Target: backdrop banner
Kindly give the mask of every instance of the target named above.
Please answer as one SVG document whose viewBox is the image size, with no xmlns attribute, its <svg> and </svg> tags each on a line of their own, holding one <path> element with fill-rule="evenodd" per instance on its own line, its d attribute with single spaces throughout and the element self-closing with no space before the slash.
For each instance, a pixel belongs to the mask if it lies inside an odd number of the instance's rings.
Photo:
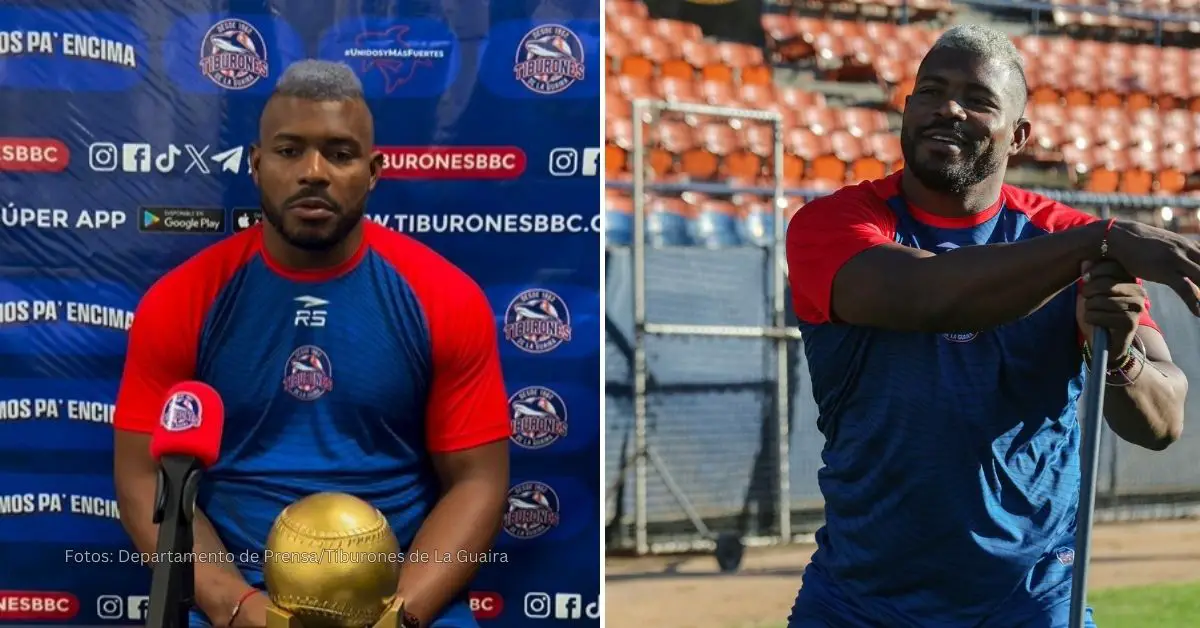
<svg viewBox="0 0 1200 628">
<path fill-rule="evenodd" d="M 198 250 L 259 221 L 258 194 L 247 172 L 248 146 L 256 140 L 259 113 L 284 67 L 306 57 L 345 61 L 360 75 L 376 119 L 376 140 L 388 157 L 384 175 L 367 208 L 369 219 L 427 242 L 483 285 L 495 312 L 513 418 L 511 503 L 496 549 L 501 561 L 486 565 L 472 590 L 476 616 L 488 626 L 526 626 L 532 618 L 599 626 L 599 88 L 602 71 L 597 0 L 486 2 L 482 0 L 299 0 L 130 2 L 126 0 L 8 0 L 0 8 L 0 272 L 0 622 L 108 625 L 145 623 L 150 571 L 138 563 L 121 525 L 111 477 L 113 406 L 135 304 L 152 282 Z M 525 315 L 532 306 L 545 315 L 534 327 Z"/>
</svg>

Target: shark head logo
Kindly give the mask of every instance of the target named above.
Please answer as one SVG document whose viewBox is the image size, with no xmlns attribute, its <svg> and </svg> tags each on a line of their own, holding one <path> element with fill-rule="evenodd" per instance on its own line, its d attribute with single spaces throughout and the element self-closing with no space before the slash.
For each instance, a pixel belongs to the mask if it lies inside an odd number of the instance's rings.
<svg viewBox="0 0 1200 628">
<path fill-rule="evenodd" d="M 390 94 L 410 81 L 421 68 L 430 69 L 434 67 L 434 60 L 443 58 L 446 52 L 440 48 L 428 47 L 415 47 L 405 38 L 411 29 L 408 25 L 395 25 L 382 32 L 363 32 L 355 38 L 355 50 L 364 58 L 361 65 L 361 70 L 364 74 L 378 70 L 383 80 L 385 92 Z M 417 42 L 419 46 L 426 42 Z"/>
<path fill-rule="evenodd" d="M 524 36 L 517 48 L 514 69 L 515 78 L 532 91 L 547 95 L 562 92 L 585 77 L 584 55 L 582 42 L 574 32 L 562 25 L 550 24 L 536 27 Z"/>
</svg>

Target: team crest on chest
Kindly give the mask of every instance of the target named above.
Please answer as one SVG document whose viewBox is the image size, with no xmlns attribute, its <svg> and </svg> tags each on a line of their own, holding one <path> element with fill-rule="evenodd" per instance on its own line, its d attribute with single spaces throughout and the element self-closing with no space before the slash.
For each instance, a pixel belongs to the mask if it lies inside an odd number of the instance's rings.
<svg viewBox="0 0 1200 628">
<path fill-rule="evenodd" d="M 303 401 L 314 401 L 333 389 L 332 366 L 328 356 L 321 348 L 311 345 L 304 345 L 294 350 L 288 358 L 282 382 L 284 390 L 293 396 Z"/>
</svg>

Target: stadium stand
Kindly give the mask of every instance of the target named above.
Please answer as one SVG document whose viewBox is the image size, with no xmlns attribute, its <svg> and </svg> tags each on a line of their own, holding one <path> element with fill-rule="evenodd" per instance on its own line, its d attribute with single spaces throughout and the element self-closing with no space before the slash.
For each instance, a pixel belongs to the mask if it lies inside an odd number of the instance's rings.
<svg viewBox="0 0 1200 628">
<path fill-rule="evenodd" d="M 1009 170 L 1010 183 L 1047 192 L 1084 211 L 1129 217 L 1200 235 L 1200 0 L 1145 0 L 1118 5 L 1079 0 L 1050 5 L 1010 0 L 721 0 L 606 0 L 606 313 L 606 532 L 609 553 L 714 550 L 722 570 L 736 570 L 743 545 L 796 542 L 820 524 L 823 503 L 816 481 L 822 454 L 815 407 L 774 236 L 777 198 L 787 220 L 804 202 L 848 183 L 885 176 L 904 165 L 896 131 L 918 61 L 938 35 L 952 23 L 987 22 L 1010 34 L 1027 60 L 1033 139 Z M 1174 518 L 1200 505 L 1200 474 L 1195 468 L 1147 455 L 1105 433 L 1098 512 L 1100 519 Z M 642 127 L 643 148 L 635 151 L 632 103 L 636 98 L 778 113 L 782 159 L 777 169 L 775 125 L 695 107 L 686 112 L 652 107 Z M 1157 285 L 1150 286 L 1161 320 L 1180 347 L 1200 343 L 1200 328 Z M 747 20 L 711 18 L 705 27 L 679 17 L 734 6 L 751 11 L 759 33 L 729 39 Z M 634 153 L 642 155 L 646 245 L 633 243 Z M 1178 355 L 1185 373 L 1200 373 L 1200 357 Z M 1200 449 L 1182 443 L 1176 460 L 1195 461 Z M 782 199 L 774 175 L 782 169 Z"/>
<path fill-rule="evenodd" d="M 784 187 L 817 193 L 890 173 L 904 164 L 895 130 L 921 56 L 949 22 L 987 20 L 1005 27 L 1024 54 L 1030 86 L 1029 118 L 1034 122 L 1034 139 L 1013 164 L 1009 180 L 1028 187 L 1138 196 L 1195 196 L 1200 189 L 1200 50 L 1149 42 L 1190 43 L 1200 31 L 1200 21 L 1153 21 L 1143 14 L 1096 14 L 1096 0 L 1070 0 L 1045 11 L 1051 23 L 1044 26 L 1025 9 L 1018 21 L 1003 21 L 1016 4 L 953 5 L 943 1 L 859 0 L 842 5 L 821 2 L 768 5 L 762 14 L 765 47 L 711 39 L 694 23 L 652 17 L 646 4 L 633 0 L 606 0 L 606 175 L 618 184 L 607 189 L 610 243 L 628 243 L 631 200 L 619 183 L 629 181 L 633 139 L 630 101 L 641 97 L 779 112 L 784 118 Z M 655 183 L 719 183 L 737 190 L 772 187 L 773 135 L 770 125 L 666 114 L 647 127 L 647 176 Z M 754 239 L 771 207 L 767 194 L 690 192 L 656 195 L 647 200 L 649 237 L 660 244 L 685 244 L 689 233 L 709 234 L 690 241 L 717 247 Z M 1200 217 L 1195 209 L 1152 208 L 1144 200 L 1136 218 L 1190 233 L 1200 233 Z M 1197 0 L 1156 0 L 1125 5 L 1128 10 L 1195 12 Z M 804 202 L 800 196 L 790 199 L 789 213 Z M 713 230 L 712 225 L 728 225 L 733 231 Z"/>
</svg>

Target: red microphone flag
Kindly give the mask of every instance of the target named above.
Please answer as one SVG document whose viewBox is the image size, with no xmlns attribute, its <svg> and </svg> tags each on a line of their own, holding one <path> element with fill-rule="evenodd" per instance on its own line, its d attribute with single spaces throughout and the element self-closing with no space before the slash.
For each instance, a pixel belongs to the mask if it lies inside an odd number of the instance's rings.
<svg viewBox="0 0 1200 628">
<path fill-rule="evenodd" d="M 222 436 L 224 415 L 223 403 L 218 393 L 209 385 L 195 381 L 186 381 L 178 384 L 170 389 L 163 407 L 160 422 L 151 438 L 150 449 L 153 458 L 160 461 L 163 456 L 173 456 L 195 457 L 206 469 L 218 459 Z"/>
</svg>

